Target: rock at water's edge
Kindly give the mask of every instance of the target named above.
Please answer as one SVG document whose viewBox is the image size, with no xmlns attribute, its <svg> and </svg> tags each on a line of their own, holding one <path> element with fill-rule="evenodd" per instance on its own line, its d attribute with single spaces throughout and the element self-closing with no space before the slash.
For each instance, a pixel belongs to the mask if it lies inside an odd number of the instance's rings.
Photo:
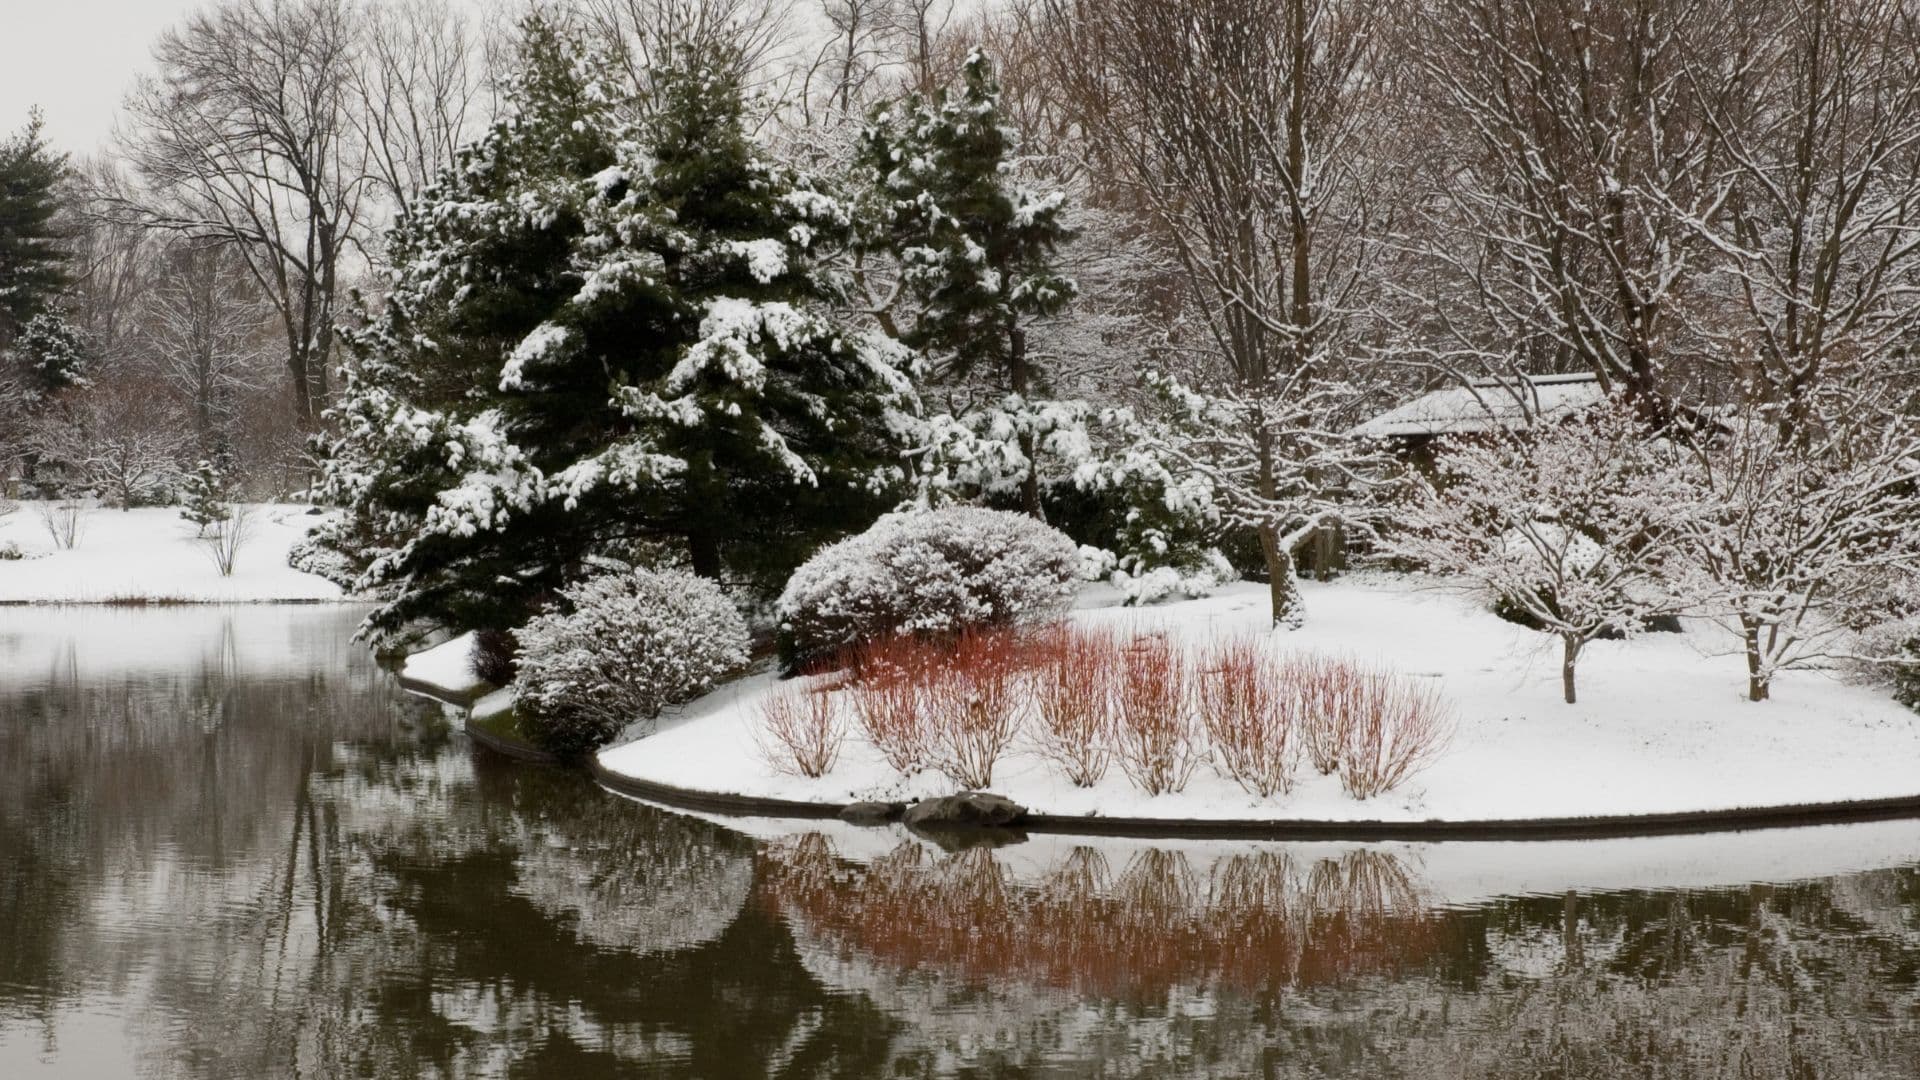
<svg viewBox="0 0 1920 1080">
<path fill-rule="evenodd" d="M 907 825 L 925 828 L 958 827 L 1005 827 L 1020 824 L 1028 815 L 1027 809 L 1002 796 L 981 792 L 969 792 L 955 795 L 926 799 L 916 803 L 905 811 L 904 821 Z"/>
</svg>

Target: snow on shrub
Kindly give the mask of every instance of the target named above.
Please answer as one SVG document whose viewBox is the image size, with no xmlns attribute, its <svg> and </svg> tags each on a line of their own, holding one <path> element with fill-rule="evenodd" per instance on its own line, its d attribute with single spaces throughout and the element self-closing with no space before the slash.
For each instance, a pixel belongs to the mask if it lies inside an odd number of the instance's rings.
<svg viewBox="0 0 1920 1080">
<path fill-rule="evenodd" d="M 845 735 L 845 718 L 837 707 L 832 692 L 820 687 L 803 687 L 788 685 L 761 700 L 760 707 L 760 727 L 756 735 L 763 758 L 777 771 L 815 779 L 829 772 L 838 759 Z"/>
<path fill-rule="evenodd" d="M 338 585 L 351 592 L 357 583 L 359 571 L 347 554 L 329 545 L 320 535 L 314 534 L 295 542 L 288 550 L 287 565 L 293 569 L 321 577 Z"/>
<path fill-rule="evenodd" d="M 1221 773 L 1252 794 L 1264 797 L 1291 791 L 1298 748 L 1295 732 L 1300 727 L 1301 699 L 1285 681 L 1285 671 L 1266 652 L 1259 639 L 1245 638 L 1220 642 L 1203 655 L 1198 664 L 1196 687 L 1201 720 L 1211 741 L 1215 764 Z"/>
<path fill-rule="evenodd" d="M 594 577 L 564 590 L 565 609 L 537 616 L 515 633 L 520 646 L 516 699 L 522 721 L 549 749 L 566 754 L 588 752 L 606 743 L 634 721 L 654 719 L 662 708 L 707 692 L 719 678 L 747 662 L 749 635 L 743 618 L 715 583 L 681 571 L 640 570 Z"/>
<path fill-rule="evenodd" d="M 1041 755 L 1054 764 L 1077 787 L 1091 787 L 1102 779 L 1109 767 L 1122 656 L 1119 641 L 1110 631 L 1062 626 L 1038 640 L 1040 655 L 1033 675 L 1032 688 L 1039 724 L 1035 735 Z"/>
<path fill-rule="evenodd" d="M 1182 791 L 1206 751 L 1189 707 L 1189 665 L 1185 654 L 1162 635 L 1138 637 L 1125 645 L 1115 737 L 1115 754 L 1131 781 L 1149 795 Z"/>
<path fill-rule="evenodd" d="M 777 604 L 787 661 L 794 664 L 823 658 L 860 643 L 894 634 L 949 634 L 976 627 L 1006 626 L 1046 620 L 1064 612 L 1072 599 L 1081 561 L 1078 549 L 1064 534 L 1023 515 L 972 507 L 949 507 L 936 510 L 887 515 L 866 532 L 824 548 L 794 572 Z"/>
<path fill-rule="evenodd" d="M 983 789 L 991 785 L 994 767 L 1018 734 L 1027 707 L 1023 677 L 1025 658 L 1020 638 L 1013 633 L 967 631 L 943 648 L 940 642 L 927 642 L 924 647 L 944 651 L 937 662 L 919 667 L 929 673 L 924 700 L 933 736 L 933 766 L 966 789 Z"/>
</svg>

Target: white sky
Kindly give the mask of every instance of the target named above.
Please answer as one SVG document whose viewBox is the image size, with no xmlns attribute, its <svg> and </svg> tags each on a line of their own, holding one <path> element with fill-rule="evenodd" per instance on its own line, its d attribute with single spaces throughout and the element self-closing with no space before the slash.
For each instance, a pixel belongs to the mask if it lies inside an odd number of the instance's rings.
<svg viewBox="0 0 1920 1080">
<path fill-rule="evenodd" d="M 200 5 L 196 0 L 0 0 L 0 132 L 12 133 L 25 123 L 29 108 L 39 104 L 46 116 L 48 138 L 60 149 L 80 154 L 94 153 L 108 138 L 118 104 L 136 72 L 150 69 L 149 45 L 165 27 Z"/>
<path fill-rule="evenodd" d="M 16 131 L 26 122 L 28 110 L 38 104 L 46 116 L 48 139 L 59 149 L 79 155 L 93 154 L 108 142 L 117 110 L 136 73 L 152 70 L 150 47 L 161 32 L 195 10 L 210 6 L 209 0 L 0 0 L 0 137 Z M 478 10 L 481 0 L 457 0 L 459 5 Z"/>
</svg>

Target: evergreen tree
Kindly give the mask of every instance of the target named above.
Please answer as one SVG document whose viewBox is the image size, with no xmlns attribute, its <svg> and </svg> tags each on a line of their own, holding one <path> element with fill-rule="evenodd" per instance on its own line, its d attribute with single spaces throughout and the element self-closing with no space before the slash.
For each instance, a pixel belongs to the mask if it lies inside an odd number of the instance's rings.
<svg viewBox="0 0 1920 1080">
<path fill-rule="evenodd" d="M 1063 193 L 1038 194 L 1020 185 L 1014 175 L 1018 148 L 1013 130 L 1003 121 L 999 87 L 986 56 L 977 50 L 966 60 L 961 87 L 878 110 L 864 135 L 864 159 L 876 180 L 883 210 L 874 242 L 898 258 L 902 285 L 920 306 L 902 325 L 901 340 L 932 358 L 936 376 L 951 381 L 978 379 L 1007 398 L 1001 407 L 1025 461 L 1020 500 L 1027 513 L 1041 517 L 1039 474 L 1034 458 L 1048 425 L 1033 413 L 1033 395 L 1046 389 L 1045 373 L 1037 370 L 1029 350 L 1027 327 L 1032 320 L 1056 315 L 1075 297 L 1075 285 L 1058 270 L 1056 254 L 1070 235 L 1061 220 Z"/>
<path fill-rule="evenodd" d="M 42 119 L 36 110 L 23 129 L 0 144 L 0 348 L 12 342 L 36 316 L 46 313 L 70 282 L 66 255 L 57 223 L 59 186 L 67 174 L 67 156 L 53 152 L 42 138 Z"/>
<path fill-rule="evenodd" d="M 73 386 L 84 385 L 87 350 L 87 336 L 58 312 L 44 311 L 33 316 L 23 327 L 14 343 L 17 361 L 30 389 L 44 399 Z"/>
<path fill-rule="evenodd" d="M 183 484 L 181 516 L 187 521 L 196 524 L 199 536 L 205 536 L 207 527 L 228 518 L 229 483 L 219 467 L 209 460 L 201 458 Z"/>
<path fill-rule="evenodd" d="M 904 479 L 896 433 L 914 406 L 907 351 L 883 335 L 847 333 L 824 316 L 841 286 L 815 264 L 814 247 L 849 227 L 842 204 L 766 157 L 745 132 L 743 95 L 729 58 L 698 49 L 676 51 L 677 67 L 657 74 L 644 109 L 583 43 L 533 18 L 510 110 L 404 218 L 394 234 L 395 281 L 384 311 L 354 342 L 360 365 L 350 376 L 322 492 L 347 502 L 372 546 L 368 583 L 395 586 L 398 594 L 370 620 L 377 633 L 418 617 L 462 627 L 513 627 L 601 556 L 666 550 L 703 575 L 777 584 L 813 545 L 875 516 L 896 498 Z"/>
</svg>

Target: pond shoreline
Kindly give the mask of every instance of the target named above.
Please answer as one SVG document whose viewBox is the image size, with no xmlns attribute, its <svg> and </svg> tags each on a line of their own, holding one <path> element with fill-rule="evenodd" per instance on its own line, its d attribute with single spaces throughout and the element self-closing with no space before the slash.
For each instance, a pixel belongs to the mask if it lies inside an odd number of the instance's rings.
<svg viewBox="0 0 1920 1080">
<path fill-rule="evenodd" d="M 1031 813 L 1016 827 L 1022 831 L 1148 839 L 1205 839 L 1393 841 L 1505 841 L 1601 839 L 1743 831 L 1920 818 L 1920 795 L 1720 810 L 1526 819 L 1385 821 L 1369 820 L 1140 818 Z M 678 809 L 743 817 L 775 817 L 811 820 L 837 818 L 848 804 L 802 801 L 697 790 L 640 779 L 611 770 L 595 758 L 588 767 L 598 783 L 616 793 Z"/>
</svg>

